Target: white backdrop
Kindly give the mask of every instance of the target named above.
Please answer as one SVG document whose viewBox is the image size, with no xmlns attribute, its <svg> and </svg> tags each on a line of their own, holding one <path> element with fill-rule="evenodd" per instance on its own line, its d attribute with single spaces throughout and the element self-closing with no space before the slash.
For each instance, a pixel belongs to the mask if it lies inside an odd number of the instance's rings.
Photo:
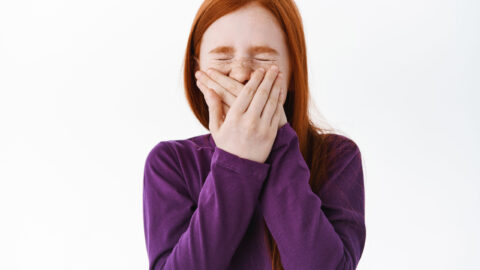
<svg viewBox="0 0 480 270">
<path fill-rule="evenodd" d="M 182 139 L 208 133 L 195 119 L 184 98 L 182 79 L 182 63 L 188 33 L 200 1 L 121 1 L 117 0 L 57 1 L 0 0 L 0 269 L 148 269 L 143 230 L 142 201 L 143 168 L 146 156 L 153 146 L 161 140 Z M 311 91 L 315 104 L 331 125 L 342 131 L 359 145 L 363 157 L 366 194 L 367 241 L 358 269 L 470 269 L 477 267 L 480 248 L 479 120 L 480 60 L 480 2 L 474 0 L 336 1 L 304 1 L 296 1 L 303 16 L 307 43 Z"/>
</svg>

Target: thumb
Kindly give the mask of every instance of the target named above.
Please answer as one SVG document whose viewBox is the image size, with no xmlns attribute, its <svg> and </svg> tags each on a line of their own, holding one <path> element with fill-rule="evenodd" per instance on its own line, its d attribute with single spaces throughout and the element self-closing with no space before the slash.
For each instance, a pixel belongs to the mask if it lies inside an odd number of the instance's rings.
<svg viewBox="0 0 480 270">
<path fill-rule="evenodd" d="M 221 101 L 219 97 L 212 89 L 208 88 L 206 90 L 206 100 L 209 108 L 209 129 L 214 131 L 215 132 L 220 127 L 222 120 L 223 110 Z"/>
</svg>

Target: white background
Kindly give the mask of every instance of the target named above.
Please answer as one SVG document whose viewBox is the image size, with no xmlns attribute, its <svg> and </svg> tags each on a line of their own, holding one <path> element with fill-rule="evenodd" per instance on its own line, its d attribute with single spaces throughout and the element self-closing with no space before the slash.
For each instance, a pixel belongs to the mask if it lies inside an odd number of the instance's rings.
<svg viewBox="0 0 480 270">
<path fill-rule="evenodd" d="M 147 258 L 143 232 L 142 203 L 143 168 L 146 156 L 157 142 L 169 139 L 182 139 L 207 133 L 190 111 L 183 93 L 182 64 L 188 32 L 200 1 L 72 1 L 44 1 L 0 0 L 0 269 L 147 269 Z M 477 266 L 480 249 L 479 119 L 480 61 L 480 2 L 474 0 L 336 1 L 304 1 L 297 2 L 304 20 L 307 43 L 311 92 L 316 106 L 329 123 L 357 142 L 362 153 L 366 193 L 367 242 L 358 269 L 472 269 Z"/>
</svg>

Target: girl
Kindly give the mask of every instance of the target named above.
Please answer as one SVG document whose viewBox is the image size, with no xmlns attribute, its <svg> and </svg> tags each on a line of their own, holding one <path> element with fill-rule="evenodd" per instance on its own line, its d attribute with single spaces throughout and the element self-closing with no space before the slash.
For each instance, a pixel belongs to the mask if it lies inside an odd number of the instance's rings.
<svg viewBox="0 0 480 270">
<path fill-rule="evenodd" d="M 366 238 L 363 172 L 360 150 L 353 140 L 338 134 L 334 134 L 315 126 L 308 116 L 308 88 L 305 40 L 301 18 L 294 2 L 289 0 L 205 0 L 199 9 L 192 26 L 186 51 L 184 79 L 187 100 L 196 117 L 211 133 L 180 140 L 163 141 L 154 146 L 146 159 L 143 196 L 145 236 L 150 269 L 355 269 L 362 254 Z"/>
</svg>

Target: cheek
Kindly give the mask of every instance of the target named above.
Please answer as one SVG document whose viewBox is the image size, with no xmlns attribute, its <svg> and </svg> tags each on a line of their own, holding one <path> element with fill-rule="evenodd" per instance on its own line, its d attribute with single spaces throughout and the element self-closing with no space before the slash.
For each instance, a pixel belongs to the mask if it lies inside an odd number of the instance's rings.
<svg viewBox="0 0 480 270">
<path fill-rule="evenodd" d="M 268 70 L 271 66 L 275 64 L 275 65 L 279 66 L 279 63 L 276 61 L 269 61 L 267 62 L 259 62 L 255 63 L 255 69 L 257 69 L 261 67 L 265 69 L 266 70 Z"/>
<path fill-rule="evenodd" d="M 204 69 L 202 70 L 206 71 L 207 69 L 212 68 L 224 74 L 228 73 L 229 69 L 230 69 L 230 65 L 228 63 L 214 62 L 209 62 L 204 65 Z"/>
<path fill-rule="evenodd" d="M 285 61 L 285 59 L 282 59 L 281 63 L 279 63 L 281 66 L 281 71 L 285 77 L 284 81 L 285 87 L 287 87 L 288 89 L 289 83 L 291 80 L 292 74 L 292 70 L 290 70 L 290 67 L 288 61 Z"/>
</svg>

